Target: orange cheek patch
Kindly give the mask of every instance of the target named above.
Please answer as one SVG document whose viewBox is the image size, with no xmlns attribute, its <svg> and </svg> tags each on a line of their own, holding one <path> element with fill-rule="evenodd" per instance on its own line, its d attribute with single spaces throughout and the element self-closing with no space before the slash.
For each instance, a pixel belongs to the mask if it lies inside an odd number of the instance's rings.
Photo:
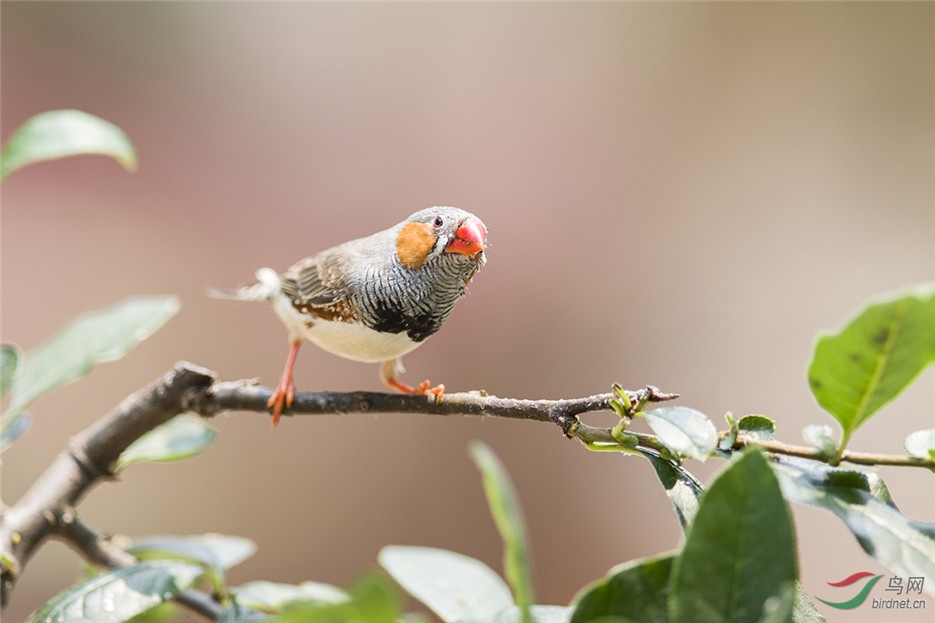
<svg viewBox="0 0 935 623">
<path fill-rule="evenodd" d="M 399 260 L 405 267 L 413 270 L 421 268 L 424 264 L 430 251 L 436 242 L 436 238 L 429 226 L 421 223 L 408 223 L 401 229 L 396 242 L 396 253 Z"/>
</svg>

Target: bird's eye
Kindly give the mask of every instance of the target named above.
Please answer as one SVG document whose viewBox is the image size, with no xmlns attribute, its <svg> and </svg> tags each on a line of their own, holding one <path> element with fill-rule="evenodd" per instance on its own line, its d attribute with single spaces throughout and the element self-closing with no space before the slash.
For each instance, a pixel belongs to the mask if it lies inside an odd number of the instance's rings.
<svg viewBox="0 0 935 623">
<path fill-rule="evenodd" d="M 444 224 L 444 218 L 439 215 L 434 218 L 433 225 L 436 228 L 441 228 Z"/>
</svg>

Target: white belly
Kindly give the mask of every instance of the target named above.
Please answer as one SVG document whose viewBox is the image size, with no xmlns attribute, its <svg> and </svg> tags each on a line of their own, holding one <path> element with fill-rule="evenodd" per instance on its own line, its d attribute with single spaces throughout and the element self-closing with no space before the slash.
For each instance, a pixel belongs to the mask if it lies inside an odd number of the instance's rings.
<svg viewBox="0 0 935 623">
<path fill-rule="evenodd" d="M 358 324 L 334 320 L 312 319 L 297 312 L 286 297 L 278 297 L 274 303 L 274 310 L 288 328 L 292 337 L 304 339 L 333 354 L 355 361 L 369 363 L 376 363 L 398 358 L 414 349 L 422 342 L 415 342 L 405 334 L 395 334 L 379 332 Z"/>
</svg>

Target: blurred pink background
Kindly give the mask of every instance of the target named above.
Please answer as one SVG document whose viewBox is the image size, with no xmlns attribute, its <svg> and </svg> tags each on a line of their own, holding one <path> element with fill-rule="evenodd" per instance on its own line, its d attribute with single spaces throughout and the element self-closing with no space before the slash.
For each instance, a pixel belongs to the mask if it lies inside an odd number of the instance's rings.
<svg viewBox="0 0 935 623">
<path fill-rule="evenodd" d="M 928 4 L 503 4 L 2 3 L 2 136 L 36 112 L 79 108 L 119 124 L 139 148 L 140 170 L 130 175 L 105 158 L 85 157 L 31 166 L 2 184 L 2 337 L 29 350 L 77 314 L 136 294 L 177 293 L 182 313 L 129 356 L 34 404 L 33 430 L 4 455 L 3 500 L 13 504 L 73 434 L 183 358 L 216 370 L 224 380 L 254 377 L 275 384 L 287 350 L 285 332 L 269 308 L 210 300 L 204 288 L 242 284 L 261 266 L 280 268 L 327 246 L 387 227 L 422 207 L 449 203 L 477 213 L 490 227 L 489 262 L 442 331 L 407 359 L 407 380 L 443 382 L 452 391 L 480 388 L 509 397 L 572 397 L 653 383 L 723 424 L 724 411 L 775 417 L 781 439 L 798 444 L 805 424 L 834 422 L 815 405 L 804 378 L 816 332 L 838 326 L 869 296 L 935 277 L 935 6 Z M 677 520 L 647 461 L 590 453 L 546 423 L 397 415 L 286 418 L 275 431 L 261 415 L 228 412 L 212 422 L 220 436 L 209 452 L 184 463 L 131 467 L 118 483 L 98 486 L 79 508 L 80 518 L 108 534 L 223 532 L 255 539 L 259 553 L 229 574 L 233 585 L 256 579 L 350 584 L 392 543 L 439 546 L 480 558 L 500 570 L 501 545 L 465 446 L 475 438 L 490 443 L 510 470 L 528 517 L 539 602 L 563 604 L 616 563 L 673 549 L 681 542 Z M 796 506 L 802 580 L 812 595 L 841 598 L 826 585 L 861 569 L 893 575 L 864 554 L 837 518 L 822 510 Z M 856 435 L 852 448 L 900 454 L 906 433 L 932 425 L 935 373 L 931 370 Z M 18 585 L 5 616 L 18 620 L 80 575 L 81 561 L 66 547 L 54 543 L 41 550 Z M 306 346 L 296 367 L 299 389 L 380 389 L 375 366 L 347 362 Z M 933 474 L 917 470 L 882 469 L 901 510 L 915 519 L 935 521 Z M 821 610 L 836 621 L 881 620 L 869 605 L 849 612 Z M 705 481 L 724 463 L 688 464 Z M 891 622 L 928 620 L 918 612 L 888 612 Z"/>
</svg>

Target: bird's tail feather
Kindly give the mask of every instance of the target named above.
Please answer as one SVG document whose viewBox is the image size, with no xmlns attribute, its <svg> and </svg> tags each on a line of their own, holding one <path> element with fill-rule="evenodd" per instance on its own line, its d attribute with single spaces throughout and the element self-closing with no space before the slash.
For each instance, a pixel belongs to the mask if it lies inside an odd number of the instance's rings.
<svg viewBox="0 0 935 623">
<path fill-rule="evenodd" d="M 280 280 L 278 274 L 271 268 L 260 268 L 256 274 L 257 282 L 240 288 L 208 288 L 207 292 L 210 297 L 218 299 L 248 301 L 271 301 L 280 291 Z"/>
</svg>

